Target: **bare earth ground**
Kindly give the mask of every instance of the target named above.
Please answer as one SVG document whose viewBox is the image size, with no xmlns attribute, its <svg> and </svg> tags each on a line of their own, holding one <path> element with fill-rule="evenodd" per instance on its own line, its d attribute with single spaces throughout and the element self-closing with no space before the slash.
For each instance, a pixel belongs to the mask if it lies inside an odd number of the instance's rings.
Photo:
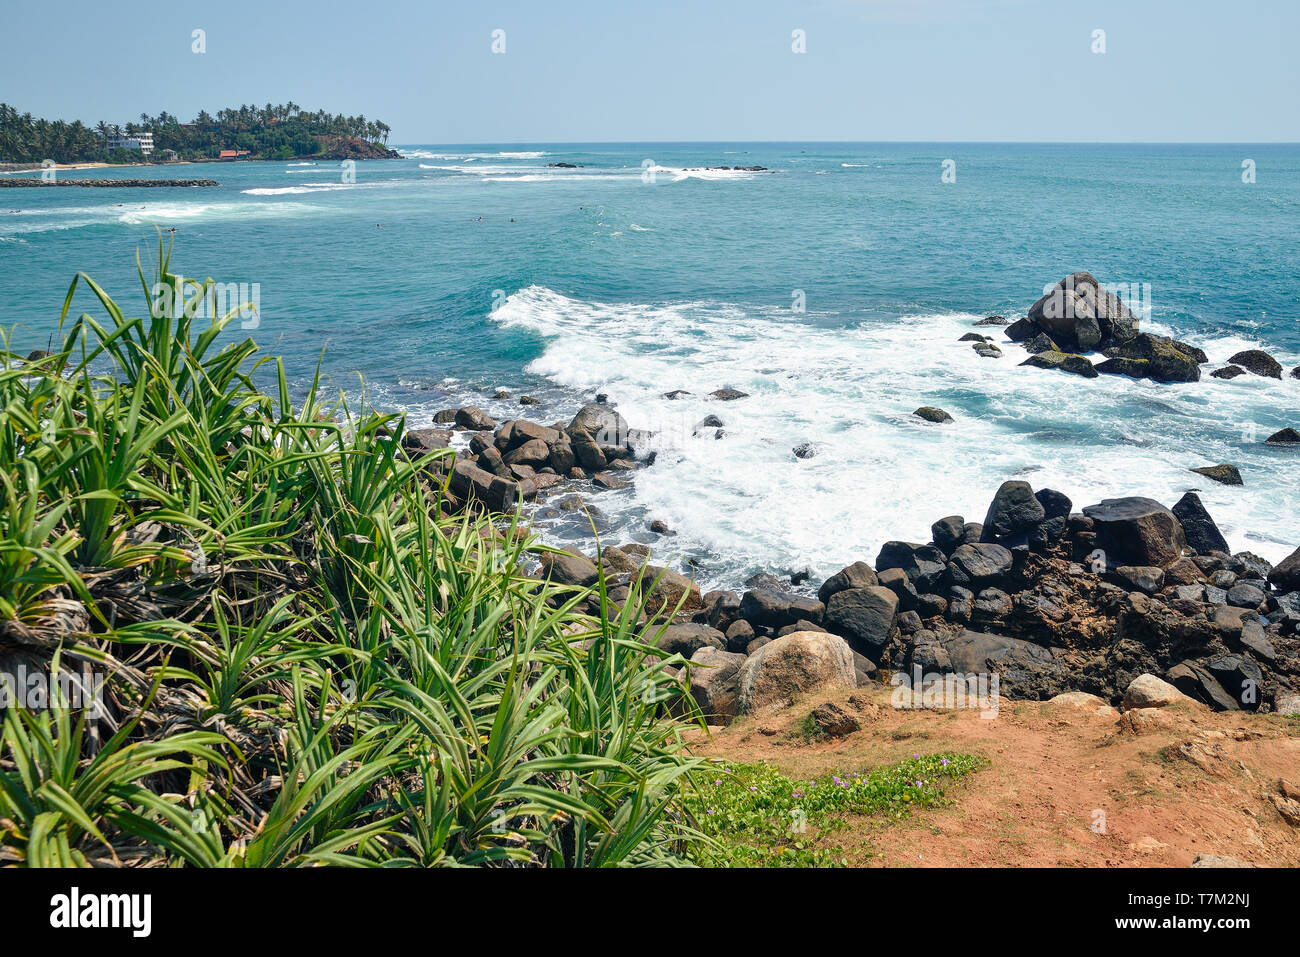
<svg viewBox="0 0 1300 957">
<path fill-rule="evenodd" d="M 1114 708 L 1001 699 L 997 717 L 985 719 L 975 710 L 901 710 L 891 707 L 888 687 L 814 694 L 775 714 L 749 717 L 695 738 L 695 753 L 738 762 L 767 761 L 794 778 L 815 778 L 831 772 L 860 770 L 922 754 L 961 752 L 987 758 L 987 766 L 946 788 L 955 804 L 891 824 L 862 818 L 825 841 L 843 848 L 849 863 L 870 866 L 1188 866 L 1198 854 L 1228 856 L 1255 867 L 1300 865 L 1300 827 L 1288 823 L 1281 810 L 1288 810 L 1299 826 L 1300 722 L 1271 715 L 1214 713 L 1198 705 L 1181 704 L 1120 715 Z M 831 700 L 859 718 L 863 728 L 845 737 L 808 742 L 791 730 L 814 706 Z M 1096 811 L 1104 812 L 1104 833 L 1095 833 Z"/>
</svg>

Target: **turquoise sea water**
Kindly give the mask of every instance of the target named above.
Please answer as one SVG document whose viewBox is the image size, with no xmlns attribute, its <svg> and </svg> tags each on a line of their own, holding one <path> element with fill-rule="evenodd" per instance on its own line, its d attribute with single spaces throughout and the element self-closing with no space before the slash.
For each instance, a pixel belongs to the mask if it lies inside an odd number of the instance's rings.
<svg viewBox="0 0 1300 957">
<path fill-rule="evenodd" d="M 520 414 L 517 403 L 490 399 L 496 388 L 543 399 L 526 414 L 546 422 L 569 418 L 582 400 L 604 391 L 633 425 L 657 430 L 658 459 L 630 491 L 599 493 L 603 538 L 656 541 L 644 524 L 661 517 L 677 530 L 670 551 L 695 561 L 704 583 L 733 583 L 756 569 L 832 571 L 895 538 L 927 540 L 930 521 L 952 513 L 979 521 L 998 483 L 1011 476 L 1063 490 L 1080 506 L 1114 494 L 1148 494 L 1167 503 L 1197 487 L 1233 545 L 1276 560 L 1300 544 L 1300 452 L 1263 446 L 1263 438 L 1286 425 L 1300 427 L 1300 380 L 1210 379 L 1207 373 L 1239 348 L 1266 347 L 1290 370 L 1300 362 L 1300 146 L 1102 146 L 874 144 L 407 146 L 404 159 L 356 163 L 354 184 L 338 164 L 242 163 L 59 173 L 66 177 L 214 177 L 221 187 L 201 190 L 7 190 L 0 193 L 0 299 L 18 351 L 46 345 L 73 272 L 80 268 L 142 311 L 133 257 L 149 254 L 156 226 L 177 228 L 174 266 L 186 275 L 257 285 L 262 321 L 249 334 L 284 358 L 300 384 L 320 360 L 338 388 L 355 391 L 361 374 L 376 405 L 405 409 L 421 425 L 438 409 L 473 400 L 500 418 Z M 1107 376 L 1093 381 L 1022 367 L 1018 346 L 990 361 L 955 341 L 982 315 L 1021 316 L 1047 285 L 1080 268 L 1141 293 L 1144 327 L 1199 343 L 1212 359 L 1200 384 L 1164 386 Z M 1224 461 L 1240 466 L 1246 486 L 1224 489 L 1186 471 Z M 589 544 L 590 532 L 544 510 L 538 519 L 556 540 Z M 909 416 L 918 405 L 941 405 L 957 422 L 937 429 Z M 751 399 L 721 404 L 704 397 L 721 386 L 749 391 Z M 710 412 L 725 420 L 725 439 L 692 427 Z M 815 458 L 796 460 L 790 448 L 805 441 L 819 447 Z M 767 166 L 771 172 L 704 171 L 720 166 Z M 1257 182 L 1242 183 L 1242 162 L 1254 160 Z M 955 161 L 956 182 L 943 183 L 944 160 Z M 674 388 L 695 394 L 675 403 L 660 397 Z"/>
</svg>

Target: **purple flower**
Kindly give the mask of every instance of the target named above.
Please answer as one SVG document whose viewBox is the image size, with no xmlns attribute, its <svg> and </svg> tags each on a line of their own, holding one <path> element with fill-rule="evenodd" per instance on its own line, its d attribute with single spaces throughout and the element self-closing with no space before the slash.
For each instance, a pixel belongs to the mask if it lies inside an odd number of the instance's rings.
<svg viewBox="0 0 1300 957">
<path fill-rule="evenodd" d="M 801 791 L 793 791 L 792 794 L 792 798 L 802 798 L 805 794 Z"/>
<path fill-rule="evenodd" d="M 919 759 L 920 757 L 919 753 L 914 753 L 913 756 L 914 759 Z"/>
<path fill-rule="evenodd" d="M 715 779 L 713 783 L 716 785 L 720 785 L 721 783 L 721 779 L 719 778 L 720 779 Z"/>
<path fill-rule="evenodd" d="M 708 815 L 713 815 L 717 812 L 713 809 L 709 809 L 707 812 Z"/>
<path fill-rule="evenodd" d="M 942 758 L 941 761 L 942 766 L 946 767 L 950 763 L 948 758 Z"/>
<path fill-rule="evenodd" d="M 921 788 L 923 783 L 922 781 L 918 779 L 915 783 L 916 787 L 920 788 L 920 786 Z"/>
</svg>

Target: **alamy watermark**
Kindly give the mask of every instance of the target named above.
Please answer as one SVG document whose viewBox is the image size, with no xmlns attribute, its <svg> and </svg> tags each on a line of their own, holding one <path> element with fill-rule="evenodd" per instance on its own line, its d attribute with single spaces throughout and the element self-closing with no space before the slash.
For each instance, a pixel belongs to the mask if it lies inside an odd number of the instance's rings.
<svg viewBox="0 0 1300 957">
<path fill-rule="evenodd" d="M 12 708 L 34 712 L 53 710 L 85 711 L 90 720 L 99 720 L 105 716 L 103 698 L 104 676 L 84 664 L 79 672 L 61 669 L 53 674 L 41 668 L 29 668 L 24 664 L 20 664 L 11 671 L 0 671 L 0 711 Z"/>
<path fill-rule="evenodd" d="M 202 295 L 186 295 L 186 280 L 178 274 L 172 284 L 158 282 L 152 286 L 150 310 L 152 318 L 163 318 L 183 312 L 185 317 L 216 320 L 237 311 L 241 329 L 257 329 L 261 320 L 260 295 L 260 283 L 234 282 L 208 284 Z"/>
</svg>

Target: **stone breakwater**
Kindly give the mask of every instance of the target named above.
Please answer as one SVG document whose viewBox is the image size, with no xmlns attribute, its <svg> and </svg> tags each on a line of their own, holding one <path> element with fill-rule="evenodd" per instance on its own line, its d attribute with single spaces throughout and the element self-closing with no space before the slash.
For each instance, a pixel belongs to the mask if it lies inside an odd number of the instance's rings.
<svg viewBox="0 0 1300 957">
<path fill-rule="evenodd" d="M 47 181 L 30 177 L 0 179 L 0 187 L 12 188 L 29 187 L 75 187 L 98 188 L 154 188 L 177 187 L 215 187 L 221 185 L 216 181 L 209 179 L 58 179 Z"/>
</svg>

